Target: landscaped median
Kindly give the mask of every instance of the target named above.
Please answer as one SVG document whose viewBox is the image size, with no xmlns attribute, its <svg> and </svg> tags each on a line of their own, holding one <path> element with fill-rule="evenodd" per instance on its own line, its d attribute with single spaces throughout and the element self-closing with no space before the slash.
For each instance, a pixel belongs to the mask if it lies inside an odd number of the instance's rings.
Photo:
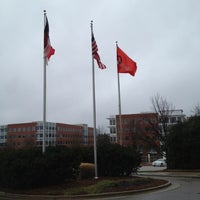
<svg viewBox="0 0 200 200">
<path fill-rule="evenodd" d="M 130 194 L 147 191 L 149 190 L 158 189 L 169 186 L 171 183 L 165 180 L 148 178 L 136 177 L 129 177 L 125 178 L 123 177 L 121 178 L 104 178 L 94 179 L 80 180 L 75 182 L 67 183 L 55 186 L 51 186 L 47 188 L 43 188 L 28 190 L 4 190 L 4 192 L 0 192 L 0 199 L 4 199 L 9 200 L 9 199 L 22 200 L 37 200 L 50 199 L 48 200 L 55 199 L 53 200 L 69 199 L 73 198 L 77 199 L 81 198 L 83 199 L 87 199 L 90 197 L 94 197 L 113 196 L 125 194 Z"/>
</svg>

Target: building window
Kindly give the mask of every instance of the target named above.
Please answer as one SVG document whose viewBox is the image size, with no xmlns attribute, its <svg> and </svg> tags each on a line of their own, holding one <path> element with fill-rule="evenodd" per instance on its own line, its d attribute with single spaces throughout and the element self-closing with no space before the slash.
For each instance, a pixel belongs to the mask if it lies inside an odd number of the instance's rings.
<svg viewBox="0 0 200 200">
<path fill-rule="evenodd" d="M 176 118 L 174 117 L 173 116 L 170 120 L 171 123 L 176 123 Z"/>
<path fill-rule="evenodd" d="M 111 128 L 110 129 L 110 133 L 116 133 L 116 129 L 113 127 Z"/>
<path fill-rule="evenodd" d="M 124 119 L 124 124 L 128 124 L 129 123 L 129 119 Z"/>
<path fill-rule="evenodd" d="M 181 120 L 182 122 L 181 117 L 177 117 L 177 122 L 181 122 Z"/>
<path fill-rule="evenodd" d="M 110 119 L 110 125 L 115 125 L 115 119 Z"/>
<path fill-rule="evenodd" d="M 129 136 L 125 136 L 125 140 L 129 140 Z"/>
</svg>

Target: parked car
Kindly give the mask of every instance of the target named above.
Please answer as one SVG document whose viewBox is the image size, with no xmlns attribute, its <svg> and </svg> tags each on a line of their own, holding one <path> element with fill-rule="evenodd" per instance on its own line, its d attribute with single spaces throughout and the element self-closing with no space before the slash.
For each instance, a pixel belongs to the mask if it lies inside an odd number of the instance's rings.
<svg viewBox="0 0 200 200">
<path fill-rule="evenodd" d="M 166 160 L 164 159 L 159 159 L 154 161 L 153 160 L 152 165 L 155 167 L 163 167 L 167 165 L 166 162 Z"/>
</svg>

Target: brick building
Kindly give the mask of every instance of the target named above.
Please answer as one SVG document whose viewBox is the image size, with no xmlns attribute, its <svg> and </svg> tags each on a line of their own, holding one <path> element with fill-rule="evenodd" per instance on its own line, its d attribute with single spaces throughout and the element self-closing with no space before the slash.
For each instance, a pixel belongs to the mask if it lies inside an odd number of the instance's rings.
<svg viewBox="0 0 200 200">
<path fill-rule="evenodd" d="M 124 146 L 134 146 L 141 154 L 143 161 L 143 162 L 147 162 L 148 158 L 148 154 L 149 156 L 150 154 L 152 159 L 157 158 L 158 155 L 155 149 L 150 143 L 145 141 L 145 137 L 152 138 L 155 133 L 153 129 L 153 127 L 158 127 L 158 114 L 156 113 L 141 113 L 137 114 L 125 114 L 121 115 L 121 120 L 122 130 L 120 134 L 120 124 L 119 115 L 113 116 L 111 116 L 107 119 L 109 120 L 110 138 L 112 143 L 116 143 L 121 144 Z M 155 141 L 156 145 L 160 146 L 160 141 Z M 121 137 L 121 142 L 120 140 Z"/>
<path fill-rule="evenodd" d="M 157 158 L 158 155 L 153 145 L 151 147 L 151 141 L 146 142 L 145 141 L 145 136 L 146 136 L 151 139 L 152 137 L 152 144 L 154 143 L 155 144 L 159 147 L 161 144 L 162 146 L 161 141 L 154 141 L 153 135 L 157 134 L 155 133 L 153 129 L 160 128 L 158 129 L 162 131 L 162 123 L 160 123 L 160 116 L 156 113 L 141 113 L 137 114 L 125 114 L 121 115 L 122 127 L 122 131 L 121 135 L 122 137 L 122 141 L 120 142 L 120 136 L 119 115 L 113 115 L 108 118 L 109 122 L 109 126 L 108 127 L 110 131 L 109 136 L 110 134 L 110 139 L 111 143 L 116 143 L 121 144 L 125 146 L 135 146 L 137 150 L 141 153 L 143 160 L 143 162 L 148 161 L 146 160 L 151 161 Z M 184 114 L 182 109 L 177 109 L 175 110 L 170 110 L 166 112 L 166 127 L 170 127 L 179 122 L 183 122 L 185 119 L 185 114 Z"/>
<path fill-rule="evenodd" d="M 62 145 L 67 146 L 74 146 L 78 145 L 82 146 L 93 145 L 93 128 L 89 127 L 85 124 L 78 125 L 74 125 L 59 123 L 46 122 L 46 129 L 45 140 L 46 146 L 58 146 Z M 38 122 L 34 122 L 14 124 L 2 125 L 0 127 L 0 146 L 5 147 L 7 146 L 13 148 L 25 148 L 33 146 L 42 146 L 43 142 L 43 122 L 39 121 Z"/>
</svg>

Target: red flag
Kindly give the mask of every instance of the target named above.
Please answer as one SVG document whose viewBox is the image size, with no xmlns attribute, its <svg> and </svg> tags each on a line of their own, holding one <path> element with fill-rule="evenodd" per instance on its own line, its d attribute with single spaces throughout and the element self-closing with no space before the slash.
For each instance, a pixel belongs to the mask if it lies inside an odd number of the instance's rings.
<svg viewBox="0 0 200 200">
<path fill-rule="evenodd" d="M 106 69 L 106 67 L 101 61 L 100 57 L 98 53 L 98 47 L 93 34 L 92 32 L 92 39 L 91 37 L 92 47 L 92 53 L 94 60 L 95 58 L 100 69 Z"/>
<path fill-rule="evenodd" d="M 118 73 L 128 73 L 132 75 L 133 76 L 135 75 L 137 68 L 136 62 L 135 62 L 130 58 L 118 47 L 117 48 L 117 61 Z"/>
<path fill-rule="evenodd" d="M 45 14 L 45 20 L 44 35 L 44 56 L 48 62 L 49 58 L 50 60 L 51 55 L 54 55 L 55 51 L 55 50 L 51 45 L 49 35 L 49 27 L 48 20 Z"/>
</svg>

